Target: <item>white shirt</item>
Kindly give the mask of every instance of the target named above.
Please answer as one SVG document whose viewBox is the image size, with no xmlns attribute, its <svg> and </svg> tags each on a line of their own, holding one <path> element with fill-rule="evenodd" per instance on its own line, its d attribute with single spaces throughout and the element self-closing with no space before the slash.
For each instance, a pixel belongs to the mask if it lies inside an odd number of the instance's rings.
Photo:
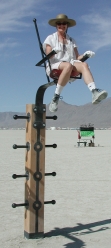
<svg viewBox="0 0 111 248">
<path fill-rule="evenodd" d="M 47 37 L 44 42 L 43 45 L 44 52 L 45 52 L 46 46 L 46 44 L 50 45 L 52 47 L 52 51 L 55 47 L 57 50 L 61 50 L 62 51 L 58 53 L 52 58 L 50 60 L 51 65 L 61 61 L 65 61 L 69 62 L 72 60 L 70 59 L 76 60 L 76 56 L 74 50 L 75 47 L 77 47 L 76 43 L 74 39 L 68 36 L 70 35 L 66 34 L 67 44 L 65 44 L 65 51 L 64 53 L 63 47 L 63 43 L 59 42 L 58 37 L 58 36 L 57 32 L 56 32 L 52 34 Z"/>
</svg>

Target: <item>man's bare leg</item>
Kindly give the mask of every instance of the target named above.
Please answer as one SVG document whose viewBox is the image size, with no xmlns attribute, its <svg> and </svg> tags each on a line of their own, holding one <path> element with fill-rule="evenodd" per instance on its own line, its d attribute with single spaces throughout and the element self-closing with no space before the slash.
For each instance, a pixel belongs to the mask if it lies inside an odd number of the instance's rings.
<svg viewBox="0 0 111 248">
<path fill-rule="evenodd" d="M 106 98 L 108 94 L 106 93 L 108 92 L 96 89 L 94 79 L 91 73 L 87 64 L 88 63 L 82 62 L 76 62 L 75 61 L 74 66 L 67 62 L 61 62 L 59 69 L 63 71 L 59 77 L 57 85 L 55 92 L 55 94 L 49 106 L 49 110 L 52 112 L 53 112 L 57 111 L 58 107 L 58 103 L 61 92 L 62 91 L 64 86 L 66 85 L 70 78 L 70 75 L 73 69 L 77 70 L 77 72 L 82 73 L 82 76 L 85 83 L 88 87 L 91 92 L 92 90 L 92 103 L 97 103 Z"/>
</svg>

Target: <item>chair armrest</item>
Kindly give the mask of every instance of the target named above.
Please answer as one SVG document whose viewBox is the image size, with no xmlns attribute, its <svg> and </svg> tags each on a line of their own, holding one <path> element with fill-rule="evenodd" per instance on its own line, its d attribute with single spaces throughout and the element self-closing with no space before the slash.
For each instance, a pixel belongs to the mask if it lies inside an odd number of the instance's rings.
<svg viewBox="0 0 111 248">
<path fill-rule="evenodd" d="M 51 59 L 49 58 L 57 53 L 53 50 L 49 53 L 49 54 L 45 56 L 42 60 L 37 63 L 36 66 L 39 66 L 43 64 L 46 60 Z"/>
<path fill-rule="evenodd" d="M 87 60 L 89 58 L 87 54 L 83 56 L 82 59 L 79 60 L 82 62 L 83 62 Z"/>
</svg>

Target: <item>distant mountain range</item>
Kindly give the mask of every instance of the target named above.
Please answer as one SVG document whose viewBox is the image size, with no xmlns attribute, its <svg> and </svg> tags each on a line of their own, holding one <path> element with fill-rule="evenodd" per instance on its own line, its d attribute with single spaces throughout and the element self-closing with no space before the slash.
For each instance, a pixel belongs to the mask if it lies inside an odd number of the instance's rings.
<svg viewBox="0 0 111 248">
<path fill-rule="evenodd" d="M 91 103 L 86 104 L 81 106 L 71 105 L 61 100 L 59 102 L 59 108 L 57 112 L 53 113 L 49 112 L 48 105 L 46 107 L 46 115 L 49 116 L 53 115 L 57 115 L 57 120 L 46 120 L 46 127 L 48 128 L 52 126 L 55 127 L 62 127 L 62 128 L 66 127 L 73 128 L 77 128 L 81 126 L 79 125 L 86 124 L 90 124 L 88 123 L 94 124 L 95 129 L 96 128 L 110 128 L 111 126 L 111 97 L 107 98 L 107 99 L 96 105 L 94 105 Z M 15 120 L 13 119 L 13 115 L 17 114 L 18 115 L 26 115 L 26 113 L 10 112 L 0 112 L 0 128 L 25 128 L 25 125 L 26 121 L 24 120 Z"/>
</svg>

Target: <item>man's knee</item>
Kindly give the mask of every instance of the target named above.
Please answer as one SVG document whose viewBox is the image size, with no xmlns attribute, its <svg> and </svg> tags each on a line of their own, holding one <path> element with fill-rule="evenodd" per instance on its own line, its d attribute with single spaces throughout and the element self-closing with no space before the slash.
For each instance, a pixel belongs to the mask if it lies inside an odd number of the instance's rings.
<svg viewBox="0 0 111 248">
<path fill-rule="evenodd" d="M 73 69 L 73 65 L 71 63 L 67 62 L 65 66 L 65 70 L 68 70 L 66 71 L 71 72 Z"/>
<path fill-rule="evenodd" d="M 86 62 L 82 62 L 82 65 L 83 69 L 88 69 L 89 67 L 87 63 Z"/>
<path fill-rule="evenodd" d="M 71 63 L 67 62 L 63 63 L 65 64 L 62 63 L 60 64 L 59 69 L 61 70 L 65 70 L 67 73 L 72 71 L 73 69 L 73 67 Z"/>
</svg>

